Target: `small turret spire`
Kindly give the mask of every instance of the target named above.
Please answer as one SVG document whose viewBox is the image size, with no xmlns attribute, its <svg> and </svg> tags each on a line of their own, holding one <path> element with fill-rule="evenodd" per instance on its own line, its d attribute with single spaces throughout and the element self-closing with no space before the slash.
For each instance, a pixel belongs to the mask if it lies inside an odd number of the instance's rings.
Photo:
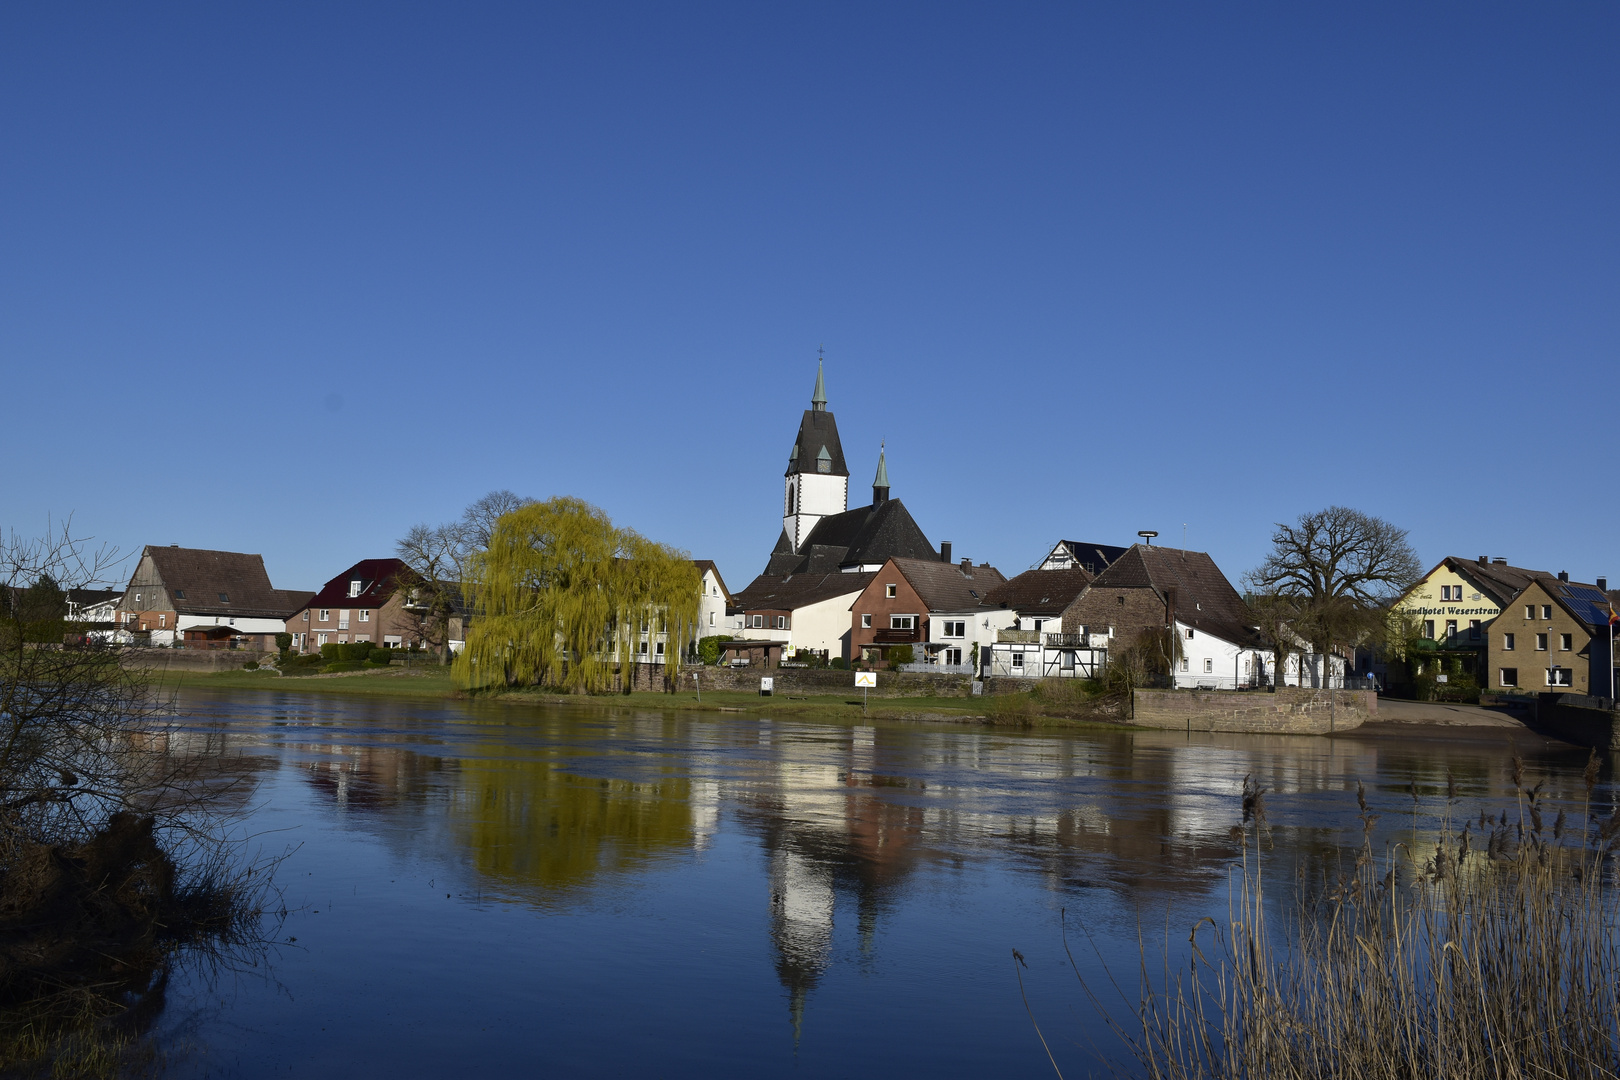
<svg viewBox="0 0 1620 1080">
<path fill-rule="evenodd" d="M 886 468 L 886 441 L 880 444 L 880 455 L 876 473 L 873 483 L 873 507 L 888 501 L 890 486 Z"/>
<path fill-rule="evenodd" d="M 822 360 L 818 359 L 818 371 L 812 401 L 813 410 L 819 412 L 825 411 L 827 400 L 825 390 Z"/>
</svg>

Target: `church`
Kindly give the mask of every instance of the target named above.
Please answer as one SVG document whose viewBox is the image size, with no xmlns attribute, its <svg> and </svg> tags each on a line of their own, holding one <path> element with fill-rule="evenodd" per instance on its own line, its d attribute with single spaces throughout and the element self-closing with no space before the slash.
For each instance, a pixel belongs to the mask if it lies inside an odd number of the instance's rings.
<svg viewBox="0 0 1620 1080">
<path fill-rule="evenodd" d="M 833 413 L 827 409 L 824 370 L 819 366 L 810 408 L 803 413 L 784 476 L 782 529 L 763 572 L 735 597 L 743 613 L 743 638 L 774 643 L 786 654 L 801 648 L 825 653 L 828 657 L 849 656 L 851 606 L 889 557 L 937 560 L 941 557 L 899 499 L 891 498 L 885 455 L 880 449 L 870 503 L 850 509 L 848 468 Z"/>
</svg>

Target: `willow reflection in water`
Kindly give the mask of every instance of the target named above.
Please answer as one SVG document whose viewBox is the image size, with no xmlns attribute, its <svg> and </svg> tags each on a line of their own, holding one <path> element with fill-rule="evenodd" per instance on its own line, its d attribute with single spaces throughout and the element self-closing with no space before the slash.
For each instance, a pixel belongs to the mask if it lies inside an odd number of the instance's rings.
<svg viewBox="0 0 1620 1080">
<path fill-rule="evenodd" d="M 1357 780 L 1395 811 L 1408 784 L 1443 785 L 1448 767 L 1474 796 L 1508 791 L 1503 748 L 1454 740 L 1268 738 L 1115 731 L 1066 734 L 476 705 L 202 695 L 187 700 L 197 728 L 299 780 L 298 786 L 266 787 L 266 807 L 354 838 L 337 867 L 312 871 L 338 880 L 330 892 L 373 894 L 356 924 L 417 935 L 423 949 L 441 948 L 420 933 L 422 911 L 369 887 L 425 864 L 441 884 L 431 926 L 455 928 L 460 942 L 418 962 L 438 972 L 477 967 L 453 1004 L 428 992 L 390 1008 L 470 1022 L 516 997 L 539 1001 L 549 1047 L 578 1045 L 584 1072 L 628 1067 L 681 1052 L 720 1071 L 795 1068 L 848 1073 L 848 1049 L 863 1046 L 868 1061 L 956 1075 L 1042 1061 L 1005 962 L 1011 945 L 1053 962 L 1033 976 L 1036 994 L 1074 1001 L 1061 977 L 1056 911 L 1066 908 L 1104 938 L 1134 952 L 1138 914 L 1187 919 L 1221 909 L 1244 775 L 1268 788 L 1274 835 L 1284 857 L 1320 862 L 1353 828 Z M 359 965 L 380 980 L 396 978 L 390 958 L 331 946 L 309 953 L 298 978 L 329 978 L 337 965 Z M 524 1062 L 530 1034 L 518 1032 L 457 1047 L 492 1069 Z M 378 1053 L 433 1055 L 375 1017 L 344 1033 L 365 1042 L 365 1023 L 377 1023 Z M 670 1017 L 668 1030 L 639 1044 L 611 1016 Z M 571 920 L 511 924 L 476 897 Z M 1528 743 L 1547 766 L 1579 773 L 1580 752 Z M 780 987 L 781 1003 L 758 1014 L 759 973 Z M 269 1043 L 255 1051 L 282 1069 L 297 1056 Z M 308 837 L 312 859 L 337 842 Z M 527 969 L 552 973 L 556 981 L 525 982 Z M 379 848 L 387 861 L 349 870 Z"/>
</svg>

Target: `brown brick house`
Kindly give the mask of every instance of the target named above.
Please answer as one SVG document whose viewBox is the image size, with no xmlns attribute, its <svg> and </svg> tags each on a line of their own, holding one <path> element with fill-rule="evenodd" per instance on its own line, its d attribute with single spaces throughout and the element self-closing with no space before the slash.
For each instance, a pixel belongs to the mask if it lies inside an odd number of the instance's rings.
<svg viewBox="0 0 1620 1080">
<path fill-rule="evenodd" d="M 937 560 L 891 557 L 886 560 L 851 606 L 851 656 L 870 660 L 887 659 L 890 651 L 899 646 L 912 646 L 914 659 L 923 661 L 931 636 L 933 618 L 946 613 L 954 615 L 984 606 L 984 597 L 1006 580 L 998 570 L 987 565 L 973 566 L 968 560 L 955 564 Z"/>
<path fill-rule="evenodd" d="M 400 647 L 426 644 L 420 618 L 408 608 L 410 571 L 404 562 L 396 558 L 362 560 L 327 582 L 288 622 L 288 630 L 294 635 L 293 650 L 306 653 L 318 652 L 322 644 L 364 642 Z"/>
</svg>

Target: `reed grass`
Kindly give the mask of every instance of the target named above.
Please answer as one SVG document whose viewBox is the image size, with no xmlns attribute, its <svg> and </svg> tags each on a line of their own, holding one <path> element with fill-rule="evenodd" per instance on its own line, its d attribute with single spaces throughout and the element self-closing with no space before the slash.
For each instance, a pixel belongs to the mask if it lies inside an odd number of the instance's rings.
<svg viewBox="0 0 1620 1080">
<path fill-rule="evenodd" d="M 1553 817 L 1538 785 L 1525 786 L 1522 761 L 1512 760 L 1516 807 L 1465 819 L 1450 777 L 1437 815 L 1439 828 L 1422 835 L 1419 818 L 1437 801 L 1410 790 L 1411 829 L 1374 850 L 1376 814 L 1357 785 L 1362 837 L 1341 849 L 1338 869 L 1298 883 L 1290 902 L 1267 905 L 1272 873 L 1264 790 L 1245 779 L 1243 818 L 1232 837 L 1243 842 L 1241 862 L 1234 870 L 1226 922 L 1205 919 L 1191 929 L 1187 966 L 1172 968 L 1169 948 L 1156 981 L 1144 946 L 1139 994 L 1123 1020 L 1081 976 L 1088 995 L 1135 1057 L 1136 1071 L 1154 1078 L 1516 1078 L 1615 1077 L 1620 1066 L 1620 958 L 1613 848 L 1620 839 L 1620 811 L 1603 818 L 1591 812 L 1599 761 L 1593 755 L 1585 771 L 1579 821 L 1562 809 Z"/>
</svg>

